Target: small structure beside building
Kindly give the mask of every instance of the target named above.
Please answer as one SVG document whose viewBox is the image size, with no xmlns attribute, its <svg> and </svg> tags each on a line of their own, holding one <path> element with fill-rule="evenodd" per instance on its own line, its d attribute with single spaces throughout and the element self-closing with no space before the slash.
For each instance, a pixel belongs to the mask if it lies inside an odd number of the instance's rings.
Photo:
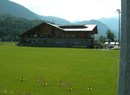
<svg viewBox="0 0 130 95">
<path fill-rule="evenodd" d="M 106 42 L 104 43 L 106 48 L 115 49 L 119 49 L 119 42 Z"/>
<path fill-rule="evenodd" d="M 20 43 L 19 44 L 19 45 L 26 46 L 35 46 L 52 47 L 84 47 L 89 48 L 93 47 L 94 42 L 94 38 L 93 36 L 98 33 L 97 29 L 97 25 L 66 25 L 62 26 L 53 24 L 52 23 L 44 22 L 39 25 L 35 27 L 20 35 L 21 39 Z"/>
</svg>

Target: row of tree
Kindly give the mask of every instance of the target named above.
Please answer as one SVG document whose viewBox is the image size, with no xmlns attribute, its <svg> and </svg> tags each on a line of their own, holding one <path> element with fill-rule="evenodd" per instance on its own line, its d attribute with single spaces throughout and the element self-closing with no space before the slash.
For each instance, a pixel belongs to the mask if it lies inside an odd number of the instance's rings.
<svg viewBox="0 0 130 95">
<path fill-rule="evenodd" d="M 116 37 L 114 33 L 110 30 L 109 29 L 106 33 L 107 36 L 105 37 L 106 36 L 101 36 L 98 38 L 98 42 L 99 42 L 103 43 L 107 41 L 108 42 L 112 42 L 116 41 L 115 38 Z"/>
<path fill-rule="evenodd" d="M 41 23 L 43 21 L 39 20 L 29 20 L 22 18 L 15 17 L 10 15 L 0 15 L 0 41 L 18 41 L 19 39 L 19 35 L 24 32 L 37 25 Z"/>
<path fill-rule="evenodd" d="M 106 47 L 104 43 L 107 42 L 110 44 L 110 42 L 114 42 L 118 40 L 115 40 L 115 36 L 116 37 L 114 33 L 110 30 L 108 29 L 107 33 L 106 31 L 106 36 L 101 36 L 97 39 L 96 44 L 96 48 L 102 48 Z"/>
</svg>

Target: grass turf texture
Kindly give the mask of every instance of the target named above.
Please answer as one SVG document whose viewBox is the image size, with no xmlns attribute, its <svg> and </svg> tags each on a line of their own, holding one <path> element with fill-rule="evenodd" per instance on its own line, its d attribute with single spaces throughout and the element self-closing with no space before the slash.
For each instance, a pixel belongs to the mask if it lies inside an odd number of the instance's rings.
<svg viewBox="0 0 130 95">
<path fill-rule="evenodd" d="M 3 45 L 1 46 L 0 47 L 0 95 L 54 95 L 116 95 L 117 85 L 118 71 L 118 67 L 119 51 L 115 50 L 103 50 L 89 49 L 67 48 L 45 48 L 23 47 L 19 47 L 12 45 Z M 58 85 L 60 80 L 62 81 L 63 85 L 62 87 Z M 70 85 L 72 87 L 72 91 L 67 90 Z M 47 86 L 43 86 L 44 81 L 46 81 Z M 88 90 L 88 88 L 92 88 L 92 90 Z"/>
</svg>

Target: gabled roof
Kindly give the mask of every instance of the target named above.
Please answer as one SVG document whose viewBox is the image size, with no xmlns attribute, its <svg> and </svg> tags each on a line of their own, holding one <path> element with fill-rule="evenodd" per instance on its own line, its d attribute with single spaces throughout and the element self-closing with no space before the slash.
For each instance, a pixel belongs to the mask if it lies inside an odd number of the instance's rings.
<svg viewBox="0 0 130 95">
<path fill-rule="evenodd" d="M 50 23 L 46 22 L 46 24 L 50 25 L 56 28 L 63 30 L 62 28 L 57 25 Z"/>
<path fill-rule="evenodd" d="M 56 25 L 51 23 L 45 22 L 48 24 L 52 26 L 60 29 L 66 31 L 94 31 L 92 30 L 98 26 L 94 24 L 86 25 L 64 25 L 60 26 L 62 25 Z"/>
<path fill-rule="evenodd" d="M 25 34 L 31 33 L 33 30 L 39 29 L 39 27 L 41 27 L 46 24 L 56 28 L 63 31 L 70 31 L 68 32 L 72 31 L 76 31 L 80 32 L 78 31 L 90 32 L 94 30 L 96 30 L 92 33 L 97 33 L 97 25 L 93 24 L 94 25 L 66 25 L 62 26 L 60 25 L 56 25 L 48 22 L 44 22 L 35 27 L 20 35 L 21 36 Z"/>
</svg>

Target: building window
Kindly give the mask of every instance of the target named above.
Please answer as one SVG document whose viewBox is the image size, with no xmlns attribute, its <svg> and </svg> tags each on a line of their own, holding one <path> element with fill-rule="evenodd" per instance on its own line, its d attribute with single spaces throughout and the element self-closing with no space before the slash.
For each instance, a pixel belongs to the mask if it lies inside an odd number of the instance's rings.
<svg viewBox="0 0 130 95">
<path fill-rule="evenodd" d="M 37 37 L 37 34 L 34 34 L 34 37 Z"/>
<path fill-rule="evenodd" d="M 66 38 L 70 37 L 68 36 L 70 35 L 66 35 Z"/>
<path fill-rule="evenodd" d="M 72 38 L 75 38 L 75 35 L 73 33 Z"/>
</svg>

